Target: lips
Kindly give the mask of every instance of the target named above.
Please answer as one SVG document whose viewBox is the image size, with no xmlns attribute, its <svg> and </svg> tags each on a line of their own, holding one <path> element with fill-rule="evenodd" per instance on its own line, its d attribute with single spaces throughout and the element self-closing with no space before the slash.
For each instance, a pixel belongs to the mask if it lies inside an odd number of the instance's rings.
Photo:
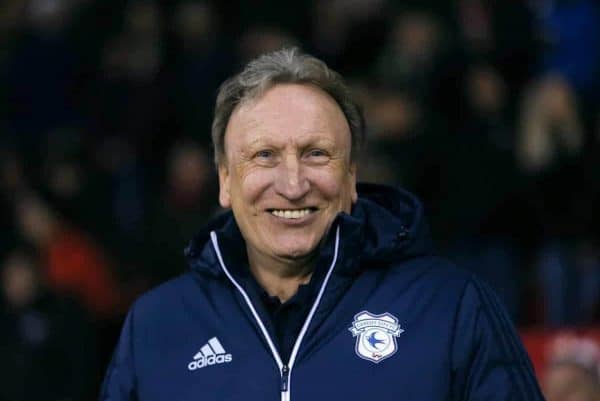
<svg viewBox="0 0 600 401">
<path fill-rule="evenodd" d="M 318 209 L 309 207 L 308 208 L 294 209 L 269 209 L 268 212 L 275 216 L 286 219 L 300 219 L 312 213 Z"/>
</svg>

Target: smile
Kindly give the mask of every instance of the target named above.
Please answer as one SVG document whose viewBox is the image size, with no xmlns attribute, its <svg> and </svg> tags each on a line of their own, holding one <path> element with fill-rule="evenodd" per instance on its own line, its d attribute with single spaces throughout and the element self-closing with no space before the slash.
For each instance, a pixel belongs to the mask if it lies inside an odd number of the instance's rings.
<svg viewBox="0 0 600 401">
<path fill-rule="evenodd" d="M 288 219 L 299 219 L 308 215 L 316 210 L 315 208 L 305 208 L 303 209 L 297 209 L 293 210 L 287 209 L 270 209 L 269 212 L 273 215 L 277 217 Z"/>
</svg>

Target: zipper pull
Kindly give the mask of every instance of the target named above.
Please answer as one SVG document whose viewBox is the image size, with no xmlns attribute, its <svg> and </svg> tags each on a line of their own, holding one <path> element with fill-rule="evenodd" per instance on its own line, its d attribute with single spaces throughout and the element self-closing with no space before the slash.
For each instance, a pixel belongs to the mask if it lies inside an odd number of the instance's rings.
<svg viewBox="0 0 600 401">
<path fill-rule="evenodd" d="M 288 391 L 289 373 L 289 369 L 287 365 L 284 365 L 281 369 L 281 390 L 282 392 L 286 392 Z"/>
</svg>

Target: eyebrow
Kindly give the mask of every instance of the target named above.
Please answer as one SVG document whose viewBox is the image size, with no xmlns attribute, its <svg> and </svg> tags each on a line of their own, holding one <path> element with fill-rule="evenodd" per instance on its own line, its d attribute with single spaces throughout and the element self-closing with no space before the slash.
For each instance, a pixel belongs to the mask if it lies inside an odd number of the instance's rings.
<svg viewBox="0 0 600 401">
<path fill-rule="evenodd" d="M 334 141 L 329 138 L 325 138 L 316 132 L 312 134 L 311 133 L 303 135 L 299 138 L 294 136 L 294 139 L 298 141 L 297 144 L 301 146 L 306 146 L 310 144 L 325 145 L 325 144 L 332 145 L 334 144 Z M 252 147 L 259 146 L 266 143 L 272 144 L 274 141 L 272 136 L 265 134 L 261 134 L 260 136 L 250 141 L 245 147 Z M 288 143 L 285 141 L 284 145 Z"/>
</svg>

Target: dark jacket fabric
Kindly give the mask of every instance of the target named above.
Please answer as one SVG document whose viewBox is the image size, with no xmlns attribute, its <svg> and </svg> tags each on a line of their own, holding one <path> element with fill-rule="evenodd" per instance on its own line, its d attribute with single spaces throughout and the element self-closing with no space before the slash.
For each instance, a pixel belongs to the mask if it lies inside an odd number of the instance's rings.
<svg viewBox="0 0 600 401">
<path fill-rule="evenodd" d="M 194 239 L 186 251 L 191 267 L 189 272 L 164 284 L 141 297 L 130 310 L 103 386 L 100 400 L 178 401 L 195 400 L 352 400 L 356 401 L 379 400 L 430 401 L 439 400 L 543 400 L 529 360 L 504 309 L 487 285 L 433 254 L 420 203 L 410 194 L 393 188 L 363 184 L 359 186 L 359 198 L 351 213 L 338 215 L 321 247 L 316 268 L 320 278 L 310 309 L 289 357 L 282 361 L 262 306 L 244 289 L 242 273 L 233 266 L 244 262 L 243 241 L 231 213 L 219 217 Z"/>
</svg>

